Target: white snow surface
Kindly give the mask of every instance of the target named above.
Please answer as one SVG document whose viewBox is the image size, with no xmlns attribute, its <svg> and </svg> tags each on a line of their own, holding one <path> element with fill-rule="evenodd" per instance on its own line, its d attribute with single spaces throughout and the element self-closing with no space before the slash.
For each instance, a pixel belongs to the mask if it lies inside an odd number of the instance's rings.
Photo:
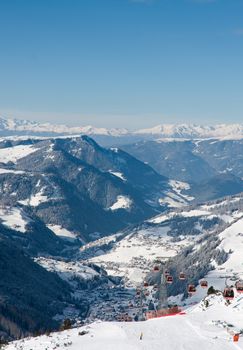
<svg viewBox="0 0 243 350">
<path fill-rule="evenodd" d="M 23 174 L 26 172 L 19 170 L 14 170 L 10 169 L 0 168 L 0 174 L 5 174 L 9 173 L 18 174 Z"/>
<path fill-rule="evenodd" d="M 48 258 L 40 257 L 35 259 L 35 263 L 36 262 L 47 270 L 52 272 L 56 272 L 62 279 L 70 283 L 73 283 L 73 278 L 75 277 L 81 280 L 90 280 L 99 275 L 95 270 L 81 262 L 75 261 L 77 262 L 67 262 L 59 260 Z"/>
<path fill-rule="evenodd" d="M 187 183 L 179 181 L 173 180 L 169 180 L 170 189 L 166 191 L 165 190 L 165 195 L 163 198 L 159 198 L 159 201 L 160 205 L 166 204 L 169 208 L 180 208 L 185 206 L 189 204 L 194 198 L 194 197 L 188 195 L 182 192 L 185 190 L 189 190 L 191 186 Z"/>
<path fill-rule="evenodd" d="M 113 211 L 120 209 L 126 209 L 124 210 L 130 209 L 131 205 L 132 205 L 132 201 L 128 196 L 120 195 L 118 197 L 117 195 L 117 200 L 109 209 Z"/>
<path fill-rule="evenodd" d="M 19 203 L 25 205 L 27 205 L 35 207 L 41 204 L 42 203 L 47 202 L 50 198 L 47 197 L 49 196 L 44 195 L 44 189 L 43 187 L 40 191 L 28 198 L 24 200 L 20 200 Z"/>
<path fill-rule="evenodd" d="M 20 232 L 25 233 L 26 231 L 26 224 L 27 224 L 29 220 L 27 217 L 20 208 L 15 208 L 17 207 L 12 208 L 8 207 L 0 207 L 0 219 L 2 222 L 2 224 L 10 228 Z"/>
<path fill-rule="evenodd" d="M 243 318 L 242 311 L 243 297 L 238 296 L 237 303 L 227 306 L 220 296 L 215 295 L 208 298 L 209 307 L 205 308 L 204 302 L 199 303 L 193 307 L 186 310 L 186 314 L 149 320 L 142 322 L 97 322 L 81 327 L 62 332 L 53 333 L 49 336 L 44 336 L 32 338 L 28 338 L 16 341 L 7 346 L 5 350 L 49 350 L 60 349 L 79 350 L 83 349 L 88 350 L 162 350 L 194 350 L 200 347 L 200 350 L 221 350 L 242 349 L 243 343 L 243 339 L 241 336 L 238 343 L 233 343 L 233 335 L 239 332 L 242 326 Z M 85 335 L 80 335 L 82 331 Z"/>
<path fill-rule="evenodd" d="M 19 145 L 17 146 L 5 148 L 0 149 L 0 162 L 5 163 L 11 162 L 16 163 L 17 160 L 22 158 L 38 150 L 32 146 L 34 145 Z"/>
<path fill-rule="evenodd" d="M 110 170 L 109 172 L 115 176 L 119 178 L 124 181 L 126 181 L 126 179 L 124 175 L 125 174 L 123 174 L 120 172 L 115 172 Z"/>
<path fill-rule="evenodd" d="M 53 233 L 61 238 L 66 239 L 75 239 L 77 238 L 76 234 L 59 225 L 52 225 L 50 224 L 46 226 L 53 232 Z"/>
</svg>

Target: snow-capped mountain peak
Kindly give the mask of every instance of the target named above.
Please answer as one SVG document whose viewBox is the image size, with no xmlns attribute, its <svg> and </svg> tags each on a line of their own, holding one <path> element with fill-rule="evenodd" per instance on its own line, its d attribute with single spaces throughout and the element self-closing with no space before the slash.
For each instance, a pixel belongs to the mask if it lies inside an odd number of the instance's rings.
<svg viewBox="0 0 243 350">
<path fill-rule="evenodd" d="M 191 139 L 196 138 L 202 139 L 207 138 L 219 138 L 232 137 L 236 138 L 239 137 L 243 137 L 243 124 L 229 124 L 207 125 L 185 124 L 162 124 L 154 127 L 153 128 L 143 129 L 136 131 L 135 134 L 140 135 L 152 135 L 157 136 L 163 138 L 187 138 Z"/>
<path fill-rule="evenodd" d="M 129 140 L 136 139 L 163 139 L 167 138 L 178 139 L 197 139 L 220 138 L 228 138 L 232 139 L 243 138 L 243 124 L 229 124 L 207 125 L 185 124 L 161 124 L 151 128 L 142 129 L 131 131 L 125 128 L 115 128 L 95 127 L 91 125 L 83 126 L 69 126 L 60 124 L 42 123 L 26 120 L 14 119 L 10 119 L 0 116 L 0 135 L 4 136 L 15 135 L 49 135 L 67 135 L 82 134 L 94 136 L 111 137 L 129 137 Z"/>
<path fill-rule="evenodd" d="M 70 126 L 59 124 L 43 123 L 39 123 L 34 121 L 15 119 L 10 119 L 0 116 L 0 134 L 8 136 L 13 134 L 20 135 L 29 133 L 33 135 L 36 134 L 59 134 L 57 135 L 66 134 L 79 134 L 94 135 L 115 136 L 119 136 L 124 135 L 128 133 L 127 129 L 112 128 L 112 129 L 94 127 L 90 125 L 84 126 Z"/>
</svg>

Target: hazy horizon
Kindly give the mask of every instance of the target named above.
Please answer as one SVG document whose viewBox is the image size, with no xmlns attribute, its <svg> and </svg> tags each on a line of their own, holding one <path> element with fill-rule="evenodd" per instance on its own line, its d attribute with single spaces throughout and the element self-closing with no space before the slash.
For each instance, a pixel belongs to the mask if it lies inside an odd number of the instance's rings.
<svg viewBox="0 0 243 350">
<path fill-rule="evenodd" d="M 95 128 L 120 129 L 126 129 L 130 131 L 133 131 L 141 129 L 148 129 L 156 127 L 162 125 L 187 125 L 202 126 L 206 126 L 229 125 L 233 125 L 238 124 L 243 125 L 243 122 L 207 122 L 197 123 L 193 121 L 189 122 L 182 121 L 176 122 L 160 119 L 161 121 L 154 124 L 148 121 L 144 126 L 137 124 L 137 127 L 129 127 L 129 125 L 121 124 L 123 125 L 110 125 L 99 123 L 91 123 L 89 118 L 87 118 L 87 122 L 82 122 L 82 117 L 79 122 L 68 122 L 68 116 L 62 116 L 61 120 L 56 114 L 56 120 L 52 120 L 30 117 L 33 115 L 28 113 L 21 115 L 9 113 L 10 114 L 4 114 L 0 113 L 0 118 L 9 119 L 26 120 L 30 122 L 36 122 L 42 124 L 47 123 L 59 125 L 65 125 L 69 127 L 82 127 L 91 126 Z M 63 117 L 63 122 L 62 120 Z"/>
</svg>

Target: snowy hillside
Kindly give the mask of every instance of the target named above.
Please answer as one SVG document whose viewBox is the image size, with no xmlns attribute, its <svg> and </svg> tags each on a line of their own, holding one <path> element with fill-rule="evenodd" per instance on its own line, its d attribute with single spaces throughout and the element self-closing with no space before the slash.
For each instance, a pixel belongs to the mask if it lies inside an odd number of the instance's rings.
<svg viewBox="0 0 243 350">
<path fill-rule="evenodd" d="M 36 338 L 24 339 L 13 343 L 6 347 L 6 350 L 45 350 L 64 349 L 77 350 L 81 349 L 90 350 L 122 350 L 126 349 L 133 350 L 158 350 L 162 349 L 171 350 L 192 350 L 196 348 L 200 345 L 200 350 L 220 350 L 241 349 L 243 345 L 243 338 L 240 338 L 238 343 L 233 343 L 233 335 L 242 332 L 242 324 L 243 318 L 242 314 L 243 298 L 239 296 L 234 304 L 227 306 L 220 295 L 207 297 L 207 301 L 209 306 L 205 308 L 205 302 L 196 305 L 185 310 L 185 315 L 181 315 L 151 320 L 142 322 L 128 323 L 119 323 L 113 322 L 107 323 L 97 322 L 87 326 Z"/>
</svg>

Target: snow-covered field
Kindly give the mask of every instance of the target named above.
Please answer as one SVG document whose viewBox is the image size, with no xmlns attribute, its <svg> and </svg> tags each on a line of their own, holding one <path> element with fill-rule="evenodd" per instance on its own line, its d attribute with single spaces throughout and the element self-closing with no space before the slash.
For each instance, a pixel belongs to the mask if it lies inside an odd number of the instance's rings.
<svg viewBox="0 0 243 350">
<path fill-rule="evenodd" d="M 219 350 L 242 349 L 243 345 L 243 338 L 240 338 L 238 343 L 233 342 L 233 335 L 242 332 L 242 326 L 243 318 L 242 311 L 243 297 L 239 296 L 236 302 L 227 306 L 221 295 L 207 297 L 208 301 L 208 307 L 202 302 L 186 310 L 186 314 L 149 320 L 150 321 L 125 323 L 121 322 L 96 322 L 81 328 L 77 328 L 62 332 L 53 333 L 49 336 L 44 336 L 33 338 L 29 338 L 14 342 L 7 346 L 5 350 L 52 350 L 56 349 L 85 350 L 122 350 L 126 349 L 133 350 L 195 350 L 200 346 L 200 350 Z"/>
<path fill-rule="evenodd" d="M 185 206 L 189 204 L 194 198 L 194 197 L 188 195 L 182 192 L 190 189 L 190 185 L 184 182 L 172 180 L 171 181 L 170 179 L 169 184 L 171 187 L 171 189 L 165 192 L 165 196 L 164 197 L 159 199 L 159 201 L 160 205 L 167 204 L 169 208 L 180 208 Z"/>
<path fill-rule="evenodd" d="M 99 275 L 95 270 L 90 267 L 79 262 L 66 262 L 49 258 L 40 257 L 35 259 L 35 261 L 47 270 L 52 272 L 56 272 L 62 279 L 68 282 L 73 282 L 74 278 L 75 277 L 81 281 L 86 280 L 91 280 L 95 277 L 99 276 Z"/>
<path fill-rule="evenodd" d="M 70 240 L 69 239 L 73 240 L 77 239 L 77 236 L 72 232 L 59 225 L 47 225 L 47 226 L 53 233 L 61 238 Z"/>
<path fill-rule="evenodd" d="M 17 146 L 5 148 L 0 149 L 0 162 L 5 163 L 11 162 L 15 163 L 18 159 L 22 158 L 38 150 L 31 145 L 17 145 Z"/>
<path fill-rule="evenodd" d="M 113 211 L 115 210 L 122 209 L 129 209 L 131 207 L 132 203 L 131 199 L 127 196 L 119 195 L 118 197 L 117 195 L 117 200 L 109 209 Z"/>
<path fill-rule="evenodd" d="M 26 226 L 29 221 L 29 219 L 26 215 L 20 208 L 4 207 L 0 207 L 0 220 L 2 224 L 12 229 L 16 230 L 20 232 L 25 233 L 26 229 Z"/>
<path fill-rule="evenodd" d="M 31 196 L 31 197 L 24 200 L 20 200 L 19 203 L 24 205 L 35 206 L 33 207 L 40 205 L 40 204 L 48 201 L 49 200 L 48 196 L 44 195 L 44 188 L 42 188 L 39 192 L 34 195 Z M 38 187 L 37 185 L 36 187 Z"/>
</svg>

